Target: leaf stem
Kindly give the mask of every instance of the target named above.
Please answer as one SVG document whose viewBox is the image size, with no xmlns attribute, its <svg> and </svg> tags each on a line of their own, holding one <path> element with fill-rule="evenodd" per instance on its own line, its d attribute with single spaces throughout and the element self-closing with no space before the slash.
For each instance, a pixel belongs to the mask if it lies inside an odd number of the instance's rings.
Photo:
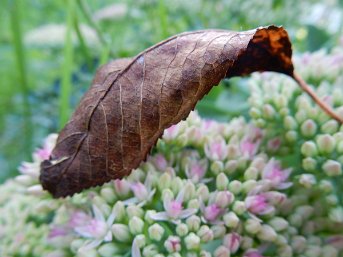
<svg viewBox="0 0 343 257">
<path fill-rule="evenodd" d="M 315 103 L 319 105 L 328 115 L 342 124 L 343 124 L 343 119 L 337 115 L 329 105 L 328 105 L 318 97 L 315 93 L 306 83 L 295 71 L 293 74 L 294 81 L 295 80 L 302 89 L 303 90 L 315 101 Z"/>
<path fill-rule="evenodd" d="M 61 129 L 67 121 L 69 117 L 70 111 L 70 106 L 71 84 L 71 80 L 73 61 L 73 50 L 72 33 L 74 22 L 75 8 L 75 4 L 74 0 L 67 0 L 67 28 L 65 41 L 64 54 L 64 63 L 62 69 L 62 79 L 59 103 L 60 113 L 59 125 Z"/>
<path fill-rule="evenodd" d="M 22 37 L 21 20 L 21 12 L 22 8 L 21 1 L 16 0 L 10 3 L 12 3 L 10 7 L 12 37 L 13 37 L 14 52 L 16 59 L 16 63 L 20 88 L 23 102 L 23 108 L 22 113 L 24 117 L 24 145 L 27 156 L 31 151 L 33 135 L 32 115 L 31 108 L 29 101 L 29 89 L 27 77 L 25 53 L 23 43 Z"/>
</svg>

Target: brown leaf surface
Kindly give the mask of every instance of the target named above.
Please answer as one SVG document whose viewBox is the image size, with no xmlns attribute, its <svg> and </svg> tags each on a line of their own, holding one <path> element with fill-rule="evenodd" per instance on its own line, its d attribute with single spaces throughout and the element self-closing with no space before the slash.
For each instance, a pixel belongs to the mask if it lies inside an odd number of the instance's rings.
<svg viewBox="0 0 343 257">
<path fill-rule="evenodd" d="M 293 76 L 292 54 L 291 45 L 286 31 L 280 27 L 271 26 L 243 32 L 216 30 L 195 31 L 177 35 L 149 48 L 132 59 L 123 59 L 112 62 L 99 69 L 91 87 L 85 95 L 68 123 L 60 133 L 57 144 L 48 160 L 42 163 L 40 179 L 44 189 L 50 191 L 54 197 L 64 197 L 93 186 L 100 185 L 112 179 L 121 178 L 127 175 L 142 162 L 163 133 L 164 129 L 186 118 L 199 100 L 224 78 L 245 75 L 255 71 L 275 71 Z"/>
</svg>

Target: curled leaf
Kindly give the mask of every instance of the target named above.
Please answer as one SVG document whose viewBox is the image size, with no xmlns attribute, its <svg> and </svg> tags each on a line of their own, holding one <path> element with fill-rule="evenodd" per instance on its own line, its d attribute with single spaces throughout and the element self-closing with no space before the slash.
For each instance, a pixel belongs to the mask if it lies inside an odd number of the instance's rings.
<svg viewBox="0 0 343 257">
<path fill-rule="evenodd" d="M 91 87 L 85 95 L 69 121 L 60 133 L 56 145 L 49 159 L 42 163 L 40 179 L 44 189 L 50 191 L 54 197 L 64 197 L 93 186 L 100 185 L 112 179 L 121 178 L 127 175 L 142 162 L 163 133 L 164 129 L 186 118 L 199 100 L 224 78 L 245 75 L 255 71 L 276 71 L 292 76 L 293 70 L 291 45 L 286 31 L 282 27 L 271 26 L 243 32 L 216 30 L 195 31 L 177 35 L 153 46 L 131 59 L 123 59 L 112 62 L 99 69 Z"/>
</svg>

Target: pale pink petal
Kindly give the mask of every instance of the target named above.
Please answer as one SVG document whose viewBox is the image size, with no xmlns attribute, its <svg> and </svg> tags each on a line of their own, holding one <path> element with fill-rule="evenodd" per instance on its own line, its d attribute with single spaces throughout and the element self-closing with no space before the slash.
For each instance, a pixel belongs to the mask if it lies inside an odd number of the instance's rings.
<svg viewBox="0 0 343 257">
<path fill-rule="evenodd" d="M 188 218 L 190 216 L 196 213 L 197 211 L 197 209 L 191 208 L 189 209 L 182 210 L 179 216 L 180 219 Z"/>
<path fill-rule="evenodd" d="M 161 221 L 170 219 L 169 218 L 169 217 L 167 213 L 168 212 L 160 212 L 156 213 L 150 214 L 150 218 L 157 221 L 159 220 Z"/>
<path fill-rule="evenodd" d="M 137 242 L 136 237 L 133 241 L 132 245 L 131 254 L 132 257 L 141 257 L 141 255 L 138 243 Z"/>
</svg>

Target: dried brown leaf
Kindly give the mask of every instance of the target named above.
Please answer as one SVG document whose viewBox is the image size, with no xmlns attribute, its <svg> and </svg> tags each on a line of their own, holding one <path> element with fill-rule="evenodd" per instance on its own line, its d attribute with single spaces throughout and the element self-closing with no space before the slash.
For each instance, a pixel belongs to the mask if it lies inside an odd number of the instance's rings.
<svg viewBox="0 0 343 257">
<path fill-rule="evenodd" d="M 50 191 L 54 197 L 64 197 L 117 178 L 121 178 L 127 175 L 142 162 L 163 133 L 164 129 L 186 118 L 199 100 L 224 78 L 245 75 L 255 71 L 275 71 L 293 76 L 292 54 L 291 45 L 286 31 L 282 27 L 270 26 L 244 32 L 237 32 L 221 30 L 209 30 L 184 33 L 168 39 L 144 51 L 132 59 L 123 59 L 112 62 L 99 69 L 91 87 L 85 95 L 68 123 L 60 133 L 55 147 L 49 159 L 42 163 L 40 179 L 44 189 Z"/>
</svg>

